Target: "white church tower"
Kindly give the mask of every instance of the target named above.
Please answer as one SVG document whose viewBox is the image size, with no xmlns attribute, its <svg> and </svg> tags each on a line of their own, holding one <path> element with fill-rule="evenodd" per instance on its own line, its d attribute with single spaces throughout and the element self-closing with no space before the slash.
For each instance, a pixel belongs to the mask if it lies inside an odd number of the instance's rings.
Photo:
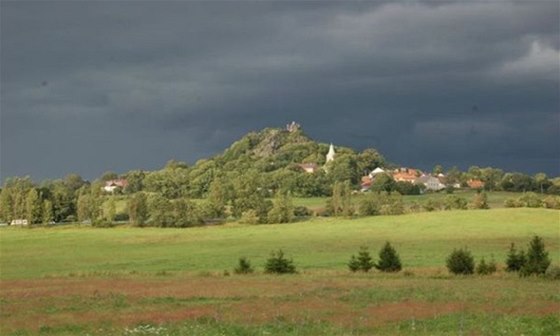
<svg viewBox="0 0 560 336">
<path fill-rule="evenodd" d="M 335 154 L 337 153 L 335 153 L 333 144 L 331 142 L 330 146 L 329 151 L 326 156 L 326 161 L 327 163 L 334 160 Z"/>
</svg>

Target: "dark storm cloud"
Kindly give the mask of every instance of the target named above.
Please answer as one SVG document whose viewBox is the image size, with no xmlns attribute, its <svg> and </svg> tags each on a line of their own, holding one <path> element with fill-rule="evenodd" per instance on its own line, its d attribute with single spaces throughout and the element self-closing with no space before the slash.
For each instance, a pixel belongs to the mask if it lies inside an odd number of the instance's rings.
<svg viewBox="0 0 560 336">
<path fill-rule="evenodd" d="M 1 2 L 1 176 L 30 174 L 39 178 L 60 176 L 75 171 L 91 179 L 106 170 L 154 169 L 173 157 L 191 162 L 219 152 L 245 132 L 298 120 L 308 134 L 319 140 L 361 148 L 375 146 L 392 161 L 429 168 L 438 162 L 448 166 L 491 165 L 514 171 L 560 173 L 559 121 L 559 2 L 386 3 L 248 2 L 45 2 Z"/>
</svg>

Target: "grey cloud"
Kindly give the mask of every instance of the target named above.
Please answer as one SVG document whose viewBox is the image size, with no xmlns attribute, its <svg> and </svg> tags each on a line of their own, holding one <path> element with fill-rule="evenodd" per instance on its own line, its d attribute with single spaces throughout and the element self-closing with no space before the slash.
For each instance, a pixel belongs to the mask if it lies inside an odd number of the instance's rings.
<svg viewBox="0 0 560 336">
<path fill-rule="evenodd" d="M 40 178 L 58 176 L 74 170 L 90 178 L 108 169 L 123 171 L 134 168 L 154 168 L 173 157 L 190 161 L 219 152 L 248 131 L 298 120 L 309 134 L 321 140 L 362 148 L 376 146 L 392 161 L 428 166 L 441 162 L 461 166 L 483 163 L 510 168 L 559 174 L 560 147 L 554 144 L 559 133 L 558 114 L 559 3 L 555 2 L 522 3 L 514 2 L 306 3 L 200 2 L 23 2 L 1 2 L 1 47 L 2 176 L 30 173 Z M 29 158 L 38 153 L 52 153 L 41 167 L 35 167 Z M 512 165 L 512 154 L 529 165 Z M 38 136 L 51 139 L 34 148 Z M 449 146 L 436 146 L 445 141 Z"/>
</svg>

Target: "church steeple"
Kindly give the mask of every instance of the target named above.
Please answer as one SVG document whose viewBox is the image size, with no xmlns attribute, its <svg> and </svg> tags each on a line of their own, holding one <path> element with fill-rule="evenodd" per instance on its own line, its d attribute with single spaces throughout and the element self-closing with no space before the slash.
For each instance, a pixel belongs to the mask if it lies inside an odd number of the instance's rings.
<svg viewBox="0 0 560 336">
<path fill-rule="evenodd" d="M 327 163 L 334 160 L 335 154 L 336 154 L 334 148 L 333 144 L 331 142 L 330 146 L 329 151 L 326 156 L 326 161 Z"/>
</svg>

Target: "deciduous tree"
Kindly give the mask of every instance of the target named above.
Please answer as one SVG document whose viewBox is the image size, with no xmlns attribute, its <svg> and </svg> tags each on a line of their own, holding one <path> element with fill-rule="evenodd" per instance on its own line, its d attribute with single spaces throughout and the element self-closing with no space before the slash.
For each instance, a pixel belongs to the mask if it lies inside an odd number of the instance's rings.
<svg viewBox="0 0 560 336">
<path fill-rule="evenodd" d="M 142 192 L 138 192 L 131 197 L 128 202 L 128 209 L 129 219 L 132 225 L 139 226 L 143 226 L 146 222 L 148 218 L 149 214 L 148 209 L 148 204 L 146 195 Z"/>
<path fill-rule="evenodd" d="M 26 199 L 26 218 L 29 224 L 33 224 L 40 223 L 42 218 L 42 204 L 36 189 L 33 188 L 28 191 Z"/>
</svg>

